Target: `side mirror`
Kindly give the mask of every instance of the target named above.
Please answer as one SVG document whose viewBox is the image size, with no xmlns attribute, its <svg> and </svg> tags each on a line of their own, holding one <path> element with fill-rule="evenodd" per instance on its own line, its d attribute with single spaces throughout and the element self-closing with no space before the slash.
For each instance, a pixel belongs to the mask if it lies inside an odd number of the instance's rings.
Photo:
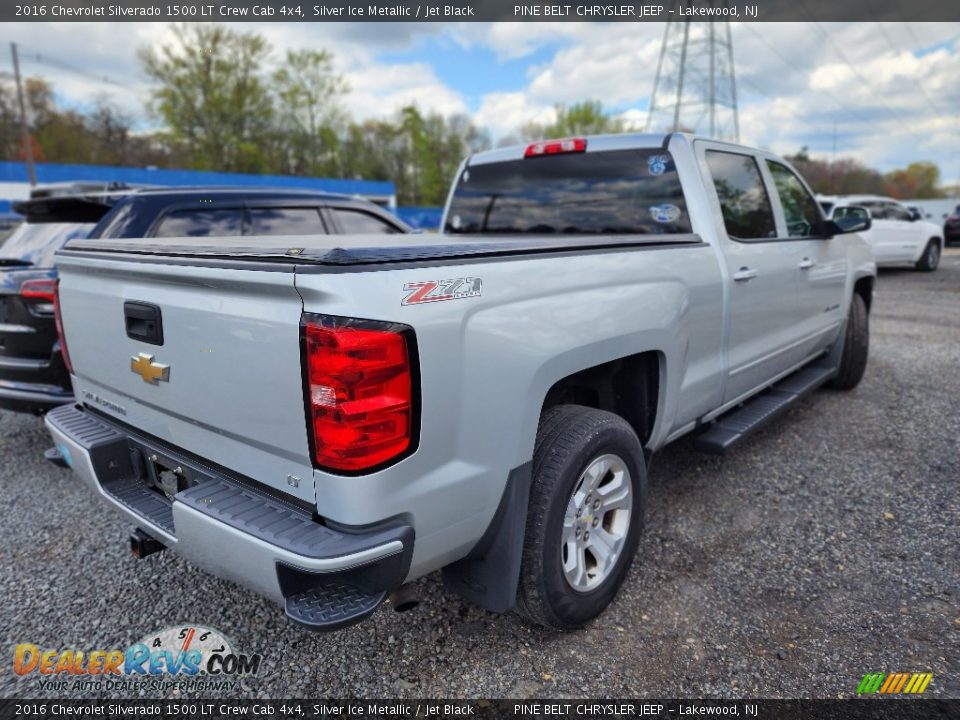
<svg viewBox="0 0 960 720">
<path fill-rule="evenodd" d="M 827 221 L 828 231 L 832 234 L 845 234 L 857 232 L 863 232 L 869 230 L 872 224 L 872 220 L 869 212 L 866 208 L 858 206 L 848 206 L 835 209 L 832 220 Z"/>
<path fill-rule="evenodd" d="M 923 214 L 920 210 L 916 209 L 910 209 L 910 221 L 917 221 L 923 219 Z"/>
</svg>

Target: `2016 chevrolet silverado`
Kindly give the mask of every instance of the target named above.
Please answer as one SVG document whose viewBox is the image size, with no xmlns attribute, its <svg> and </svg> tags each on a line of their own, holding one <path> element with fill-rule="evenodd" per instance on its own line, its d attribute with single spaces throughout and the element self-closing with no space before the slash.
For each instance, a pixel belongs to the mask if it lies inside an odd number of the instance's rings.
<svg viewBox="0 0 960 720">
<path fill-rule="evenodd" d="M 534 621 L 557 628 L 577 628 L 601 612 L 614 597 L 634 557 L 646 503 L 646 467 L 653 451 L 689 432 L 704 451 L 720 453 L 819 384 L 852 389 L 864 374 L 875 263 L 857 232 L 870 227 L 867 211 L 853 209 L 838 221 L 827 221 L 808 187 L 788 164 L 768 152 L 678 134 L 577 137 L 485 152 L 466 159 L 454 180 L 439 236 L 372 236 L 104 239 L 76 240 L 60 253 L 59 313 L 78 403 L 49 412 L 45 419 L 61 455 L 93 490 L 137 527 L 131 542 L 141 556 L 167 546 L 208 570 L 280 601 L 292 619 L 316 629 L 333 629 L 364 618 L 405 582 L 442 568 L 446 585 L 493 612 L 515 609 Z"/>
</svg>

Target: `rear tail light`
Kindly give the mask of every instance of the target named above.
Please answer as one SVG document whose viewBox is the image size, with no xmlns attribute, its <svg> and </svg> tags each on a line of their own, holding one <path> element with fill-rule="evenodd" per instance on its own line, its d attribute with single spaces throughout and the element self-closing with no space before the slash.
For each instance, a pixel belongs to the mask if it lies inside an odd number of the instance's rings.
<svg viewBox="0 0 960 720">
<path fill-rule="evenodd" d="M 61 354 L 63 361 L 68 373 L 73 373 L 72 363 L 69 354 L 62 321 L 59 297 L 59 281 L 54 281 L 53 304 L 56 328 L 60 344 Z"/>
<path fill-rule="evenodd" d="M 36 279 L 23 282 L 20 287 L 19 294 L 23 299 L 34 301 L 33 307 L 42 312 L 53 312 L 53 307 L 56 290 L 57 281 L 54 279 Z"/>
<path fill-rule="evenodd" d="M 32 299 L 41 299 L 53 303 L 56 291 L 57 280 L 52 279 L 37 279 L 24 281 L 20 287 L 20 295 L 25 298 Z"/>
<path fill-rule="evenodd" d="M 586 139 L 582 138 L 566 138 L 568 139 L 548 140 L 530 144 L 526 149 L 524 157 L 526 158 L 569 153 L 577 153 L 586 151 L 587 143 Z"/>
<path fill-rule="evenodd" d="M 368 472 L 407 455 L 415 448 L 418 421 L 415 405 L 416 384 L 415 380 L 416 348 L 412 329 L 403 325 L 305 314 L 302 325 L 306 403 L 313 458 L 318 467 L 346 473 Z"/>
</svg>

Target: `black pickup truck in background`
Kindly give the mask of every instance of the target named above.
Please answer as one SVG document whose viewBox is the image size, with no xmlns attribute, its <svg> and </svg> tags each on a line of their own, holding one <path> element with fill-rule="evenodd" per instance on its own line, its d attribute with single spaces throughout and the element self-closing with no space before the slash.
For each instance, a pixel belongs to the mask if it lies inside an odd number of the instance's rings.
<svg viewBox="0 0 960 720">
<path fill-rule="evenodd" d="M 0 246 L 0 408 L 39 414 L 73 400 L 69 376 L 62 357 L 55 324 L 54 302 L 57 274 L 53 255 L 73 238 L 198 237 L 261 235 L 380 234 L 410 233 L 411 229 L 396 217 L 372 202 L 347 196 L 302 190 L 247 188 L 137 188 L 113 185 L 100 192 L 61 192 L 47 196 L 40 190 L 29 200 L 14 204 L 14 210 L 26 218 Z"/>
</svg>

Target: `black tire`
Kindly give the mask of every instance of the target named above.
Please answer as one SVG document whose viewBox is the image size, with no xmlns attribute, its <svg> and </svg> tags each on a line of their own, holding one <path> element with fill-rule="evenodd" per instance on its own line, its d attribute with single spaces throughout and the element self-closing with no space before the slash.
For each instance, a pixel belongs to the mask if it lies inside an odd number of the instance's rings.
<svg viewBox="0 0 960 720">
<path fill-rule="evenodd" d="M 533 462 L 533 476 L 516 609 L 518 613 L 534 623 L 560 630 L 579 628 L 600 614 L 614 598 L 625 578 L 635 555 L 646 506 L 646 468 L 641 444 L 630 425 L 617 415 L 577 405 L 561 405 L 546 410 L 540 419 Z M 614 455 L 621 459 L 629 472 L 632 491 L 632 505 L 624 542 L 606 577 L 594 588 L 586 592 L 575 590 L 563 574 L 561 536 L 568 503 L 584 471 L 593 460 L 605 454 Z"/>
<path fill-rule="evenodd" d="M 869 346 L 869 321 L 865 303 L 862 297 L 855 293 L 851 300 L 844 339 L 844 344 L 837 376 L 829 382 L 830 387 L 840 390 L 850 390 L 857 386 L 863 377 L 867 363 Z"/>
<path fill-rule="evenodd" d="M 919 261 L 915 264 L 915 268 L 920 271 L 931 272 L 937 269 L 941 255 L 941 250 L 939 240 L 935 238 L 929 241 Z"/>
</svg>

